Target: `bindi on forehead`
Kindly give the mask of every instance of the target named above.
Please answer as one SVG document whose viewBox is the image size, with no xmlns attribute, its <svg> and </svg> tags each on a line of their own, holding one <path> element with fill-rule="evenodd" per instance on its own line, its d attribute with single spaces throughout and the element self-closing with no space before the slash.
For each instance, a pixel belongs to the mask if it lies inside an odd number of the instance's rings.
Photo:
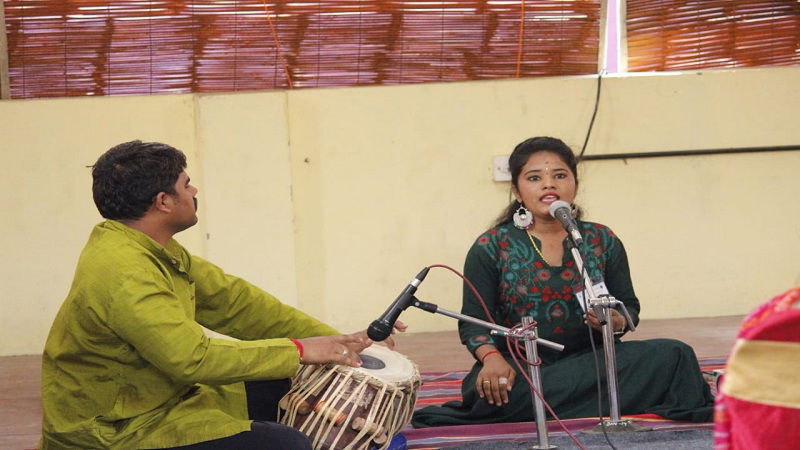
<svg viewBox="0 0 800 450">
<path fill-rule="evenodd" d="M 561 166 L 563 167 L 565 165 L 563 161 L 559 158 L 554 156 L 553 158 L 549 157 L 540 162 L 539 164 L 543 165 L 554 166 Z"/>
</svg>

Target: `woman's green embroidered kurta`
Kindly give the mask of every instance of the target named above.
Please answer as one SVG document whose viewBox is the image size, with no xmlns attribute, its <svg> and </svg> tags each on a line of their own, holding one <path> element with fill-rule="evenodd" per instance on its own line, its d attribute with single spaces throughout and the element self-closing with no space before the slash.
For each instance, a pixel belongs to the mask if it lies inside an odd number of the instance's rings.
<svg viewBox="0 0 800 450">
<path fill-rule="evenodd" d="M 534 317 L 540 337 L 566 345 L 563 353 L 540 346 L 539 354 L 543 362 L 542 375 L 545 398 L 561 418 L 589 417 L 597 415 L 596 379 L 590 338 L 583 320 L 583 310 L 578 299 L 582 292 L 582 283 L 565 238 L 563 265 L 551 267 L 538 256 L 526 232 L 507 224 L 489 230 L 478 238 L 467 255 L 464 272 L 480 293 L 493 317 L 499 324 L 509 327 L 519 323 L 523 314 Z M 711 421 L 713 400 L 700 372 L 693 349 L 678 341 L 664 339 L 620 342 L 618 338 L 616 348 L 620 390 L 620 406 L 623 414 L 652 413 L 679 420 Z M 507 405 L 495 406 L 478 397 L 474 384 L 482 365 L 477 361 L 462 383 L 463 402 L 450 402 L 441 407 L 427 407 L 416 412 L 412 421 L 416 427 L 533 420 L 529 388 L 522 377 L 518 376 Z M 587 247 L 581 251 L 585 267 L 594 284 L 603 283 L 610 294 L 625 304 L 634 321 L 638 324 L 639 302 L 632 287 L 626 253 L 621 241 L 605 226 L 588 222 L 578 222 Z M 461 340 L 470 352 L 487 343 L 497 346 L 514 368 L 504 341 L 488 334 L 483 327 L 459 322 Z M 475 295 L 465 285 L 462 313 L 486 320 L 484 311 Z M 602 353 L 602 336 L 594 331 L 594 341 Z"/>
</svg>

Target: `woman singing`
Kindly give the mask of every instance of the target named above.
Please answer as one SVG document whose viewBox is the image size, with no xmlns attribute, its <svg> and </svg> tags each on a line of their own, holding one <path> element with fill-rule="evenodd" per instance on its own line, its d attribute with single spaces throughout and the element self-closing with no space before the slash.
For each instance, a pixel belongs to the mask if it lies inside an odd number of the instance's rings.
<svg viewBox="0 0 800 450">
<path fill-rule="evenodd" d="M 563 226 L 549 214 L 549 206 L 558 199 L 573 205 L 578 184 L 576 159 L 571 149 L 561 140 L 549 137 L 535 137 L 518 144 L 509 159 L 514 200 L 491 229 L 479 236 L 467 254 L 464 273 L 474 284 L 496 323 L 509 327 L 519 324 L 522 316 L 529 315 L 536 321 L 540 337 L 565 345 L 563 353 L 539 346 L 544 398 L 560 418 L 592 417 L 598 415 L 597 378 L 590 337 L 591 332 L 602 362 L 601 326 L 592 310 L 585 311 L 581 304 L 583 283 L 569 249 L 569 240 Z M 703 379 L 693 349 L 682 342 L 669 339 L 620 342 L 619 337 L 627 331 L 625 316 L 611 309 L 610 321 L 615 332 L 620 414 L 654 413 L 670 419 L 703 422 L 712 421 L 713 399 L 708 386 Z M 512 361 L 505 339 L 491 336 L 487 329 L 460 321 L 459 329 L 462 342 L 477 360 L 462 384 L 462 401 L 418 410 L 412 419 L 415 427 L 525 421 L 534 420 L 530 389 Z M 585 245 L 580 251 L 596 294 L 609 294 L 624 303 L 637 324 L 640 306 L 632 285 L 626 253 L 621 240 L 605 225 L 577 220 Z M 489 321 L 479 299 L 465 286 L 461 313 Z M 601 362 L 600 376 L 605 393 L 605 372 Z M 609 414 L 607 398 L 604 393 L 603 414 Z"/>
</svg>

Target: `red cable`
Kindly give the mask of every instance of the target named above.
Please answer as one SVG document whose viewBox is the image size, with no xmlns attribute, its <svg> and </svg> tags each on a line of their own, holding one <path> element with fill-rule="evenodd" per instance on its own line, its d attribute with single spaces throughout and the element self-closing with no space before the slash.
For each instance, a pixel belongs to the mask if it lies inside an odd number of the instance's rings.
<svg viewBox="0 0 800 450">
<path fill-rule="evenodd" d="M 520 77 L 521 62 L 522 58 L 523 40 L 524 29 L 525 9 L 525 0 L 520 0 L 520 20 L 518 38 L 518 50 L 516 66 L 516 78 Z"/>
<path fill-rule="evenodd" d="M 582 450 L 586 450 L 574 434 L 570 432 L 562 421 L 558 417 L 543 397 L 543 395 L 534 387 L 533 382 L 525 372 L 519 360 L 523 360 L 530 365 L 541 365 L 541 360 L 533 362 L 521 355 L 521 350 L 518 345 L 512 345 L 511 338 L 506 336 L 507 345 L 515 364 L 533 392 L 541 399 L 544 405 L 557 422 L 568 435 Z M 488 309 L 483 298 L 474 286 L 463 274 L 449 266 L 442 264 L 435 264 L 428 266 L 429 269 L 437 267 L 448 269 L 460 277 L 468 286 L 476 296 L 480 303 L 487 317 L 490 322 L 496 324 Z M 536 321 L 524 328 L 520 325 L 513 327 L 511 331 L 524 331 L 536 326 Z M 515 352 L 520 354 L 515 356 Z"/>
<path fill-rule="evenodd" d="M 476 296 L 479 300 L 488 320 L 495 325 L 496 323 L 493 318 L 485 304 L 484 300 L 480 294 L 471 282 L 462 274 L 458 271 L 446 265 L 442 264 L 435 264 L 427 267 L 430 269 L 431 268 L 439 267 L 447 269 L 451 271 L 463 279 L 464 281 Z"/>
<path fill-rule="evenodd" d="M 289 69 L 288 65 L 283 54 L 282 49 L 281 43 L 277 35 L 267 4 L 266 0 L 262 3 L 264 4 L 265 13 L 276 47 L 280 60 L 283 66 L 285 75 L 288 85 L 289 89 L 293 89 L 293 83 Z"/>
</svg>

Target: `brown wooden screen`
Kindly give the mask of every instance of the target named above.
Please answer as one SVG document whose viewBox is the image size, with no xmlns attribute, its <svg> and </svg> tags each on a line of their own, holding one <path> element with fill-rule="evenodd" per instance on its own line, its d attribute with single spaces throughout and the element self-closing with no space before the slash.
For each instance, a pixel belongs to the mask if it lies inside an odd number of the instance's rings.
<svg viewBox="0 0 800 450">
<path fill-rule="evenodd" d="M 296 87 L 321 87 L 411 83 L 597 73 L 599 39 L 600 0 L 524 1 L 381 1 L 373 0 L 283 1 L 243 0 L 211 1 L 5 0 L 12 98 L 231 91 Z"/>
<path fill-rule="evenodd" d="M 750 0 L 627 0 L 628 71 L 668 71 L 719 68 L 795 65 L 800 64 L 800 2 L 793 0 L 756 1 Z"/>
</svg>

